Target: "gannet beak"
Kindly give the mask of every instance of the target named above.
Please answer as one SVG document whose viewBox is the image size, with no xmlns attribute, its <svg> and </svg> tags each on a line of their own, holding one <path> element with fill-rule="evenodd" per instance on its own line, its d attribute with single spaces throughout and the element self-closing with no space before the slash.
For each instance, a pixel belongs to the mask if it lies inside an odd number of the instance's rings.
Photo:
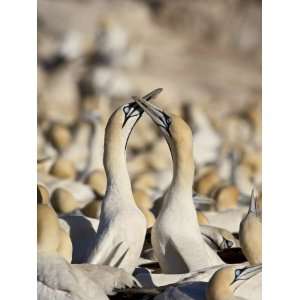
<svg viewBox="0 0 300 300">
<path fill-rule="evenodd" d="M 169 127 L 171 123 L 171 118 L 164 112 L 159 108 L 151 103 L 147 102 L 143 99 L 140 99 L 136 97 L 134 99 L 139 106 L 148 114 L 156 125 L 165 129 L 168 131 L 169 131 Z"/>
<path fill-rule="evenodd" d="M 251 196 L 249 210 L 249 214 L 250 212 L 252 213 L 256 215 L 257 215 L 256 200 L 256 193 L 254 187 L 252 190 Z"/>
<path fill-rule="evenodd" d="M 144 111 L 143 110 L 136 102 L 131 102 L 123 106 L 123 111 L 125 115 L 125 118 L 122 127 L 123 128 L 128 120 L 132 117 L 136 117 L 140 118 L 142 115 Z M 148 101 L 155 98 L 158 94 L 160 94 L 163 89 L 161 88 L 157 88 L 146 95 L 142 97 L 143 100 Z M 135 100 L 139 98 L 135 96 L 134 96 L 131 97 Z"/>
<path fill-rule="evenodd" d="M 259 266 L 255 266 L 247 267 L 243 269 L 237 269 L 236 272 L 239 271 L 240 271 L 236 277 L 234 281 L 242 280 L 246 280 L 251 278 L 262 271 L 262 265 L 257 265 Z"/>
<path fill-rule="evenodd" d="M 154 99 L 164 90 L 161 88 L 157 88 L 144 96 L 141 98 L 145 101 L 149 101 Z M 127 116 L 129 117 L 136 111 L 138 111 L 141 115 L 143 112 L 143 110 L 141 111 L 139 106 L 135 103 L 133 102 L 132 108 L 133 108 L 129 115 Z M 138 99 L 138 97 L 134 96 L 132 96 L 132 98 L 136 103 L 136 99 Z"/>
<path fill-rule="evenodd" d="M 220 249 L 228 249 L 233 247 L 233 242 L 229 240 L 228 240 L 223 237 L 223 240 L 220 246 Z"/>
<path fill-rule="evenodd" d="M 161 88 L 157 88 L 141 98 L 144 99 L 146 101 L 150 101 L 152 99 L 157 98 L 155 97 L 163 91 L 163 89 Z"/>
</svg>

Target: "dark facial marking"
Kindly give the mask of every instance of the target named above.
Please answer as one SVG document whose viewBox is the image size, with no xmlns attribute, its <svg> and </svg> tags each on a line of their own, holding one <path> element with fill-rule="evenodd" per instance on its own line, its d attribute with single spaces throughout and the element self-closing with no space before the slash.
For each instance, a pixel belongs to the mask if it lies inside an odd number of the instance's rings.
<svg viewBox="0 0 300 300">
<path fill-rule="evenodd" d="M 232 248 L 233 246 L 233 242 L 229 240 L 228 240 L 223 237 L 223 240 L 226 246 L 226 248 Z"/>
<path fill-rule="evenodd" d="M 235 272 L 235 277 L 234 279 L 230 285 L 231 285 L 238 280 L 247 280 L 245 279 L 238 279 L 238 278 L 241 274 L 242 273 L 248 268 L 246 267 L 241 269 L 236 269 Z"/>
<path fill-rule="evenodd" d="M 143 110 L 138 104 L 134 102 L 131 102 L 126 105 L 124 105 L 123 110 L 125 117 L 122 125 L 122 129 L 124 127 L 127 121 L 130 117 L 133 117 L 139 115 L 141 116 L 142 115 L 144 111 Z M 142 97 L 145 101 L 149 101 L 157 96 L 163 90 L 162 88 L 158 88 L 154 90 Z M 134 96 L 132 98 L 134 99 L 138 97 Z"/>
<path fill-rule="evenodd" d="M 126 140 L 125 149 L 126 151 L 127 147 L 127 146 L 129 139 L 130 136 L 132 131 L 136 124 L 139 120 L 141 118 L 142 114 L 140 114 L 140 115 L 136 120 L 132 127 L 131 128 Z"/>
<path fill-rule="evenodd" d="M 125 116 L 124 119 L 122 126 L 123 129 L 126 123 L 131 117 L 135 117 L 139 115 L 141 116 L 143 114 L 143 110 L 134 102 L 130 102 L 132 103 L 129 103 L 123 107 L 123 111 Z"/>
<path fill-rule="evenodd" d="M 163 125 L 158 125 L 161 127 L 167 130 L 168 133 L 171 137 L 170 126 L 172 122 L 171 119 L 167 114 L 162 111 L 159 112 L 164 116 L 159 116 L 158 118 L 162 121 Z"/>
</svg>

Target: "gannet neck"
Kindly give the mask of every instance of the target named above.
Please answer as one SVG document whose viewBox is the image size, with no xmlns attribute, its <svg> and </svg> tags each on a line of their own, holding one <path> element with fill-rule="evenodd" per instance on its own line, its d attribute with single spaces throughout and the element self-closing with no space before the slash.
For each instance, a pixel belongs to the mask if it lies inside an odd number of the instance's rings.
<svg viewBox="0 0 300 300">
<path fill-rule="evenodd" d="M 107 178 L 107 185 L 106 198 L 115 199 L 121 198 L 126 202 L 134 202 L 131 185 L 126 163 L 126 149 L 128 140 L 132 130 L 142 115 L 143 111 L 135 102 L 131 102 L 118 108 L 111 116 L 107 124 L 105 131 L 104 145 L 103 162 Z M 157 96 L 163 89 L 158 88 L 149 93 L 142 98 L 146 101 L 149 101 Z M 108 197 L 109 195 L 117 193 L 121 196 L 119 197 Z"/>
<path fill-rule="evenodd" d="M 171 184 L 169 191 L 172 191 L 177 197 L 173 198 L 176 203 L 183 201 L 185 206 L 189 206 L 189 203 L 194 208 L 192 198 L 193 191 L 192 190 L 194 174 L 194 166 L 192 142 L 192 136 L 191 131 L 185 123 L 177 117 L 173 116 L 172 121 L 174 122 L 173 126 L 183 129 L 180 132 L 172 131 L 171 139 L 167 138 L 170 149 L 172 155 L 173 165 L 173 176 Z M 168 201 L 172 201 L 171 197 Z M 186 200 L 190 198 L 190 201 Z"/>
<path fill-rule="evenodd" d="M 194 174 L 194 163 L 192 149 L 191 145 L 182 145 L 175 144 L 175 150 L 171 149 L 172 153 L 173 161 L 173 177 L 172 184 L 177 186 L 178 184 L 183 189 L 192 193 L 192 189 Z"/>
<path fill-rule="evenodd" d="M 104 153 L 103 159 L 104 167 L 106 173 L 107 179 L 107 183 L 106 198 L 120 202 L 122 200 L 126 202 L 133 201 L 132 190 L 129 175 L 127 168 L 126 159 L 126 153 L 125 148 L 127 139 L 130 133 L 130 132 L 123 130 L 118 117 L 118 113 L 114 113 L 110 119 L 105 130 Z M 118 194 L 120 197 L 107 197 L 111 194 Z"/>
</svg>

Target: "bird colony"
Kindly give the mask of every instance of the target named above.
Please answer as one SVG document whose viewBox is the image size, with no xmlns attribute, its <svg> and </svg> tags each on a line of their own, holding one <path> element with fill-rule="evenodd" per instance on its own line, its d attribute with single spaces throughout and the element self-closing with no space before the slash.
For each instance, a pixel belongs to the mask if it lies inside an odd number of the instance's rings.
<svg viewBox="0 0 300 300">
<path fill-rule="evenodd" d="M 255 101 L 241 109 L 217 117 L 196 101 L 169 99 L 170 91 L 164 86 L 133 86 L 122 70 L 138 67 L 143 59 L 143 51 L 131 43 L 123 29 L 109 22 L 102 22 L 96 35 L 86 40 L 72 32 L 61 38 L 59 43 L 52 43 L 49 37 L 39 36 L 38 86 L 37 237 L 37 293 L 40 300 L 56 299 L 60 300 L 145 299 L 221 300 L 242 299 L 261 300 L 261 226 L 262 218 L 260 112 L 260 101 Z"/>
</svg>

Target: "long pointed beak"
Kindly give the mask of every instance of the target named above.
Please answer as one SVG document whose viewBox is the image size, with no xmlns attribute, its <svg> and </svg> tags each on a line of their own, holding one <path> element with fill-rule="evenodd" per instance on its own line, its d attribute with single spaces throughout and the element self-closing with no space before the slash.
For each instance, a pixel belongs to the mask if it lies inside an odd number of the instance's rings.
<svg viewBox="0 0 300 300">
<path fill-rule="evenodd" d="M 141 98 L 147 101 L 149 101 L 155 98 L 157 98 L 155 97 L 159 94 L 164 90 L 161 88 L 157 88 Z"/>
<path fill-rule="evenodd" d="M 148 102 L 143 99 L 140 99 L 136 97 L 133 98 L 136 102 L 151 118 L 156 125 L 165 128 L 167 128 L 168 124 L 166 122 L 166 117 L 168 117 L 161 109 L 151 103 Z"/>
<path fill-rule="evenodd" d="M 258 265 L 258 266 L 247 267 L 244 271 L 242 271 L 240 275 L 235 279 L 237 280 L 246 280 L 251 278 L 256 275 L 262 271 L 262 265 Z"/>
<path fill-rule="evenodd" d="M 162 88 L 158 88 L 143 96 L 142 99 L 146 101 L 149 101 L 157 97 L 163 90 Z M 139 105 L 133 102 L 133 104 L 131 108 L 131 112 L 127 115 L 128 118 L 136 114 L 137 112 L 140 115 L 142 115 L 143 111 Z M 132 96 L 132 99 L 138 99 L 138 97 L 136 96 Z"/>
<path fill-rule="evenodd" d="M 253 188 L 252 191 L 251 196 L 249 210 L 249 214 L 250 212 L 252 213 L 256 215 L 257 215 L 256 200 L 256 195 L 255 188 Z"/>
</svg>

